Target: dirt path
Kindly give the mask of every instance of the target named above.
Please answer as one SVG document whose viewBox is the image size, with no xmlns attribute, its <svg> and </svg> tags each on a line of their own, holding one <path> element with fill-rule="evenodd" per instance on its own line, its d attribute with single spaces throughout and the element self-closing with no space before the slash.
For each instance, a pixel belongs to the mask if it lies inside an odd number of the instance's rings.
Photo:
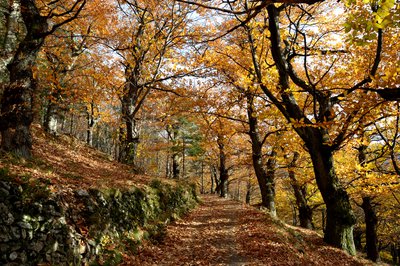
<svg viewBox="0 0 400 266">
<path fill-rule="evenodd" d="M 240 214 L 240 210 L 236 202 L 224 200 L 214 196 L 202 196 L 203 203 L 187 217 L 183 220 L 179 220 L 168 227 L 167 235 L 164 241 L 157 246 L 148 247 L 143 250 L 136 259 L 136 263 L 140 262 L 141 265 L 224 265 L 241 265 L 244 260 L 237 251 L 237 243 L 235 236 L 238 230 L 238 218 Z"/>
<path fill-rule="evenodd" d="M 161 243 L 155 246 L 149 245 L 140 250 L 139 254 L 130 260 L 125 262 L 124 265 L 342 265 L 365 265 L 342 252 L 324 245 L 321 238 L 312 231 L 302 231 L 296 228 L 292 229 L 274 222 L 263 213 L 234 201 L 224 199 L 214 196 L 202 196 L 203 203 L 186 217 L 168 226 L 167 235 Z"/>
</svg>

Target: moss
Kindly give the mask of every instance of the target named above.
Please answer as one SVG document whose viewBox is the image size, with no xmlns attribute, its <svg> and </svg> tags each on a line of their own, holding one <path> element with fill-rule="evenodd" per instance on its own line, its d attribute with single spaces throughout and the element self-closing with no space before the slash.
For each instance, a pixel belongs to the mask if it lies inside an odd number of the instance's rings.
<svg viewBox="0 0 400 266">
<path fill-rule="evenodd" d="M 0 169 L 0 180 L 5 181 L 10 181 L 14 179 L 10 176 L 9 171 L 10 173 L 10 171 L 8 167 L 3 167 L 1 168 Z"/>
<path fill-rule="evenodd" d="M 7 202 L 18 202 L 22 206 L 16 208 L 15 218 L 28 227 L 27 233 L 37 234 L 36 239 L 41 235 L 46 236 L 46 243 L 41 253 L 29 259 L 37 263 L 49 260 L 48 256 L 56 256 L 49 261 L 55 265 L 62 260 L 85 262 L 95 260 L 94 265 L 116 265 L 121 262 L 122 254 L 135 254 L 144 239 L 156 243 L 161 242 L 165 236 L 167 223 L 185 213 L 196 204 L 196 196 L 193 187 L 186 184 L 172 185 L 156 180 L 149 187 L 142 189 L 134 188 L 122 190 L 112 188 L 103 190 L 89 189 L 87 193 L 74 193 L 74 199 L 69 195 L 51 195 L 47 187 L 46 180 L 36 179 L 27 176 L 13 181 L 13 188 L 8 197 Z M 4 168 L 0 171 L 1 178 L 9 178 L 8 169 Z M 82 246 L 87 248 L 85 253 L 80 252 Z M 23 242 L 24 246 L 29 247 L 28 242 Z"/>
</svg>

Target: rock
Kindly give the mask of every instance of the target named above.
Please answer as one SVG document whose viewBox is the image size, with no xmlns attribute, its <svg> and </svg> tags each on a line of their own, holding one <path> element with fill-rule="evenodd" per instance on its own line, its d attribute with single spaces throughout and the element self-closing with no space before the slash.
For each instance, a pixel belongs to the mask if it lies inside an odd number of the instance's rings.
<svg viewBox="0 0 400 266">
<path fill-rule="evenodd" d="M 17 251 L 21 249 L 21 244 L 20 243 L 16 244 L 18 243 L 14 243 L 11 248 L 11 251 Z"/>
<path fill-rule="evenodd" d="M 5 254 L 6 252 L 9 248 L 8 244 L 2 244 L 4 243 L 0 244 L 0 254 Z"/>
<path fill-rule="evenodd" d="M 79 245 L 79 251 L 78 249 L 79 254 L 84 254 L 86 252 L 86 248 L 87 248 L 85 244 L 82 242 L 80 242 Z"/>
<path fill-rule="evenodd" d="M 0 186 L 8 191 L 9 191 L 11 187 L 10 188 L 9 184 L 5 183 L 7 182 L 1 181 L 0 182 Z"/>
<path fill-rule="evenodd" d="M 88 192 L 88 191 L 81 189 L 80 189 L 76 191 L 76 195 L 80 196 L 81 197 L 88 197 L 90 196 Z"/>
<path fill-rule="evenodd" d="M 10 225 L 14 223 L 15 220 L 12 214 L 10 212 L 9 214 L 8 212 L 7 217 L 4 221 L 4 222 L 6 225 Z"/>
<path fill-rule="evenodd" d="M 40 214 L 41 213 L 43 209 L 43 205 L 41 203 L 37 202 L 36 201 L 33 205 L 37 210 Z"/>
<path fill-rule="evenodd" d="M 18 239 L 21 238 L 21 234 L 20 229 L 19 227 L 13 226 L 10 231 L 11 231 L 11 234 L 14 239 Z"/>
<path fill-rule="evenodd" d="M 0 188 L 0 198 L 4 198 L 8 197 L 10 193 L 9 192 L 9 191 L 3 188 Z"/>
<path fill-rule="evenodd" d="M 0 234 L 0 241 L 2 242 L 6 242 L 10 241 L 11 238 L 10 238 L 9 234 L 5 233 L 1 233 L 3 234 Z"/>
<path fill-rule="evenodd" d="M 12 260 L 12 261 L 18 258 L 18 253 L 16 252 L 12 252 L 9 256 L 10 260 Z"/>
<path fill-rule="evenodd" d="M 25 229 L 32 230 L 33 228 L 31 224 L 27 222 L 19 222 L 17 223 L 21 228 Z"/>
<path fill-rule="evenodd" d="M 25 229 L 22 229 L 21 232 L 22 239 L 26 239 L 27 233 Z"/>
<path fill-rule="evenodd" d="M 38 253 L 44 248 L 44 243 L 40 241 L 39 242 L 33 243 L 30 247 L 30 249 Z"/>
</svg>

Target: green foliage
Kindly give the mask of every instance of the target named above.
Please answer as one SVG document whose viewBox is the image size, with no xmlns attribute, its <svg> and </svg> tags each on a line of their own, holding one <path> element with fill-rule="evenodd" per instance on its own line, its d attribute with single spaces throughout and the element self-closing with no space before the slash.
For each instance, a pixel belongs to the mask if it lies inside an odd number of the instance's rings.
<svg viewBox="0 0 400 266">
<path fill-rule="evenodd" d="M 199 126 L 193 122 L 189 121 L 186 117 L 180 117 L 177 122 L 174 126 L 174 130 L 176 131 L 176 135 L 173 141 L 174 145 L 171 148 L 173 152 L 183 152 L 189 156 L 198 156 L 204 153 L 204 149 L 201 146 L 201 142 L 203 141 L 203 137 L 199 130 Z"/>
<path fill-rule="evenodd" d="M 10 179 L 9 172 L 9 168 L 7 167 L 4 167 L 0 168 L 0 180 L 9 181 Z"/>
<path fill-rule="evenodd" d="M 346 22 L 344 23 L 345 32 L 349 34 L 348 40 L 358 45 L 365 45 L 376 39 L 378 30 L 396 26 L 399 22 L 400 15 L 399 14 L 399 4 L 395 3 L 395 0 L 364 0 L 361 2 L 354 0 L 349 0 L 345 3 L 347 7 L 351 8 L 348 13 Z"/>
<path fill-rule="evenodd" d="M 33 178 L 28 174 L 24 174 L 17 176 L 11 174 L 8 167 L 0 168 L 0 180 L 8 182 L 15 183 L 19 188 L 22 194 L 22 199 L 26 202 L 35 202 L 49 197 L 50 193 L 48 186 L 51 182 L 47 179 L 39 178 Z"/>
<path fill-rule="evenodd" d="M 165 184 L 158 180 L 153 180 L 148 188 L 143 189 L 133 188 L 129 190 L 107 189 L 102 191 L 90 190 L 89 193 L 94 198 L 93 202 L 87 200 L 88 208 L 93 210 L 88 214 L 84 211 L 86 223 L 89 228 L 89 234 L 102 249 L 106 251 L 102 258 L 102 266 L 107 260 L 112 266 L 114 262 L 118 262 L 118 252 L 114 253 L 109 253 L 108 247 L 112 246 L 114 250 L 124 253 L 136 253 L 144 238 L 145 239 L 158 244 L 165 237 L 166 231 L 166 224 L 173 219 L 180 216 L 194 206 L 196 200 L 195 187 L 187 185 L 176 185 Z"/>
</svg>

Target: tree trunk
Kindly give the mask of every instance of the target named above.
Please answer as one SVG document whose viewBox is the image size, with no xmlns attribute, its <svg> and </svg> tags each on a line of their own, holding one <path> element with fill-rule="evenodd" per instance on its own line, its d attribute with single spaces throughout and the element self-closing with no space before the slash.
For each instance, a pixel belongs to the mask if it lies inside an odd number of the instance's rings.
<svg viewBox="0 0 400 266">
<path fill-rule="evenodd" d="M 396 263 L 400 262 L 399 259 L 399 249 L 398 249 L 396 244 L 392 243 L 391 245 L 391 249 L 392 261 L 394 265 L 399 265 Z"/>
<path fill-rule="evenodd" d="M 219 183 L 216 189 L 219 193 L 221 197 L 227 197 L 228 183 L 229 176 L 227 167 L 226 166 L 226 158 L 223 140 L 223 137 L 219 136 L 218 135 L 217 144 L 218 142 L 219 154 Z"/>
<path fill-rule="evenodd" d="M 202 159 L 201 164 L 201 194 L 204 194 L 205 193 L 204 184 L 204 162 Z"/>
<path fill-rule="evenodd" d="M 248 180 L 246 188 L 246 195 L 245 200 L 246 204 L 250 205 L 251 203 L 251 184 Z"/>
<path fill-rule="evenodd" d="M 367 258 L 375 262 L 379 261 L 378 239 L 377 236 L 377 226 L 378 220 L 376 214 L 375 209 L 372 204 L 371 199 L 370 197 L 363 197 L 362 208 L 364 212 L 365 217 L 366 229 L 366 240 Z"/>
<path fill-rule="evenodd" d="M 219 186 L 218 185 L 217 178 L 217 170 L 215 166 L 214 165 L 210 165 L 210 175 L 211 183 L 210 192 L 211 194 L 215 193 L 215 185 Z"/>
<path fill-rule="evenodd" d="M 2 0 L 0 3 L 2 9 L 0 13 L 0 111 L 1 109 L 1 101 L 3 93 L 5 87 L 10 81 L 10 74 L 7 68 L 9 64 L 13 59 L 15 54 L 18 49 L 20 40 L 23 39 L 26 33 L 25 28 L 21 19 L 21 12 L 20 8 L 19 1 Z"/>
<path fill-rule="evenodd" d="M 361 206 L 364 212 L 366 228 L 366 240 L 367 258 L 375 262 L 379 261 L 379 254 L 377 232 L 377 226 L 378 220 L 376 214 L 375 208 L 372 204 L 372 199 L 368 196 L 363 196 L 362 199 L 363 201 Z M 358 159 L 361 166 L 365 166 L 366 158 L 366 154 L 367 146 L 362 144 L 358 148 Z M 362 140 L 364 139 L 364 135 L 362 135 Z M 366 178 L 364 175 L 362 178 Z"/>
<path fill-rule="evenodd" d="M 281 47 L 282 42 L 280 34 L 279 23 L 279 15 L 280 9 L 272 5 L 267 5 L 268 17 L 268 27 L 270 32 L 271 52 L 279 74 L 279 95 L 282 100 L 278 100 L 263 83 L 258 63 L 253 64 L 256 66 L 258 79 L 261 88 L 288 120 L 303 121 L 311 126 L 298 127 L 293 128 L 305 143 L 312 160 L 316 181 L 327 208 L 327 221 L 324 241 L 329 244 L 342 249 L 353 255 L 355 254 L 355 248 L 353 238 L 353 227 L 355 223 L 355 217 L 352 210 L 348 194 L 340 183 L 335 171 L 333 160 L 333 148 L 325 142 L 330 138 L 326 128 L 318 127 L 312 127 L 311 122 L 297 103 L 295 98 L 290 91 L 289 73 L 291 73 L 287 61 L 287 51 Z M 319 103 L 319 114 L 316 118 L 326 121 L 330 119 L 326 114 L 330 113 L 331 109 L 329 94 L 312 95 Z M 253 51 L 253 61 L 255 61 L 256 53 Z M 291 76 L 292 80 L 298 81 L 297 77 Z M 305 85 L 301 82 L 296 82 L 300 86 Z"/>
<path fill-rule="evenodd" d="M 40 12 L 36 7 L 34 1 L 21 1 L 21 15 L 26 27 L 26 33 L 25 37 L 20 44 L 13 59 L 7 66 L 9 73 L 9 84 L 5 86 L 3 95 L 1 101 L 1 121 L 0 128 L 2 135 L 2 139 L 1 146 L 4 150 L 12 152 L 19 156 L 28 158 L 31 156 L 32 140 L 30 126 L 34 117 L 33 100 L 36 90 L 36 85 L 33 76 L 32 69 L 35 63 L 37 55 L 43 43 L 44 37 L 39 37 L 47 31 L 48 25 L 45 17 L 40 16 Z"/>
<path fill-rule="evenodd" d="M 326 205 L 327 216 L 324 240 L 327 243 L 345 250 L 352 255 L 356 255 L 353 237 L 353 227 L 356 221 L 351 206 L 348 194 L 343 188 L 339 181 L 334 169 L 332 152 L 329 148 L 323 147 L 316 148 L 312 146 L 308 146 L 310 153 L 314 168 L 315 175 L 319 189 Z"/>
<path fill-rule="evenodd" d="M 295 152 L 292 160 L 288 167 L 288 174 L 290 179 L 291 185 L 293 189 L 296 200 L 296 203 L 299 213 L 300 226 L 304 228 L 311 229 L 313 229 L 312 218 L 312 209 L 308 206 L 306 198 L 306 187 L 302 186 L 300 186 L 296 178 L 295 172 L 294 170 L 296 166 L 296 163 L 299 157 L 299 153 Z"/>
<path fill-rule="evenodd" d="M 267 171 L 266 172 L 266 178 L 267 192 L 266 190 L 267 198 L 267 207 L 273 217 L 277 216 L 276 212 L 275 199 L 275 181 L 276 161 L 276 155 L 277 155 L 274 149 L 274 147 L 270 154 L 266 164 Z"/>
<path fill-rule="evenodd" d="M 135 165 L 137 149 L 139 142 L 139 134 L 137 126 L 137 119 L 135 118 L 134 107 L 135 105 L 134 100 L 131 95 L 125 94 L 122 98 L 122 117 L 125 128 L 124 134 L 120 136 L 121 142 L 121 148 L 120 152 L 119 161 L 125 163 Z"/>
<path fill-rule="evenodd" d="M 363 249 L 362 244 L 362 240 L 363 230 L 359 227 L 355 227 L 353 233 L 353 235 L 355 246 L 357 250 L 361 250 Z"/>
<path fill-rule="evenodd" d="M 178 153 L 174 153 L 172 156 L 172 177 L 175 179 L 179 179 L 180 175 L 180 168 L 179 161 L 179 157 Z"/>
<path fill-rule="evenodd" d="M 94 127 L 96 124 L 96 120 L 94 117 L 94 109 L 95 107 L 93 101 L 90 104 L 90 108 L 89 108 L 86 110 L 87 114 L 87 127 L 86 142 L 88 145 L 93 146 L 93 131 Z"/>
<path fill-rule="evenodd" d="M 276 217 L 275 196 L 275 184 L 274 180 L 275 170 L 275 153 L 273 150 L 267 163 L 264 162 L 263 158 L 262 149 L 263 143 L 260 138 L 258 126 L 258 120 L 257 115 L 254 109 L 254 96 L 249 92 L 246 93 L 247 103 L 247 113 L 249 125 L 249 135 L 251 140 L 252 148 L 252 157 L 253 167 L 256 175 L 260 190 L 262 200 L 261 205 L 267 208 L 270 212 L 272 216 Z"/>
<path fill-rule="evenodd" d="M 52 103 L 50 100 L 45 114 L 44 120 L 44 124 L 43 124 L 45 131 L 53 135 L 57 135 L 58 131 L 58 112 L 57 105 Z"/>
</svg>

